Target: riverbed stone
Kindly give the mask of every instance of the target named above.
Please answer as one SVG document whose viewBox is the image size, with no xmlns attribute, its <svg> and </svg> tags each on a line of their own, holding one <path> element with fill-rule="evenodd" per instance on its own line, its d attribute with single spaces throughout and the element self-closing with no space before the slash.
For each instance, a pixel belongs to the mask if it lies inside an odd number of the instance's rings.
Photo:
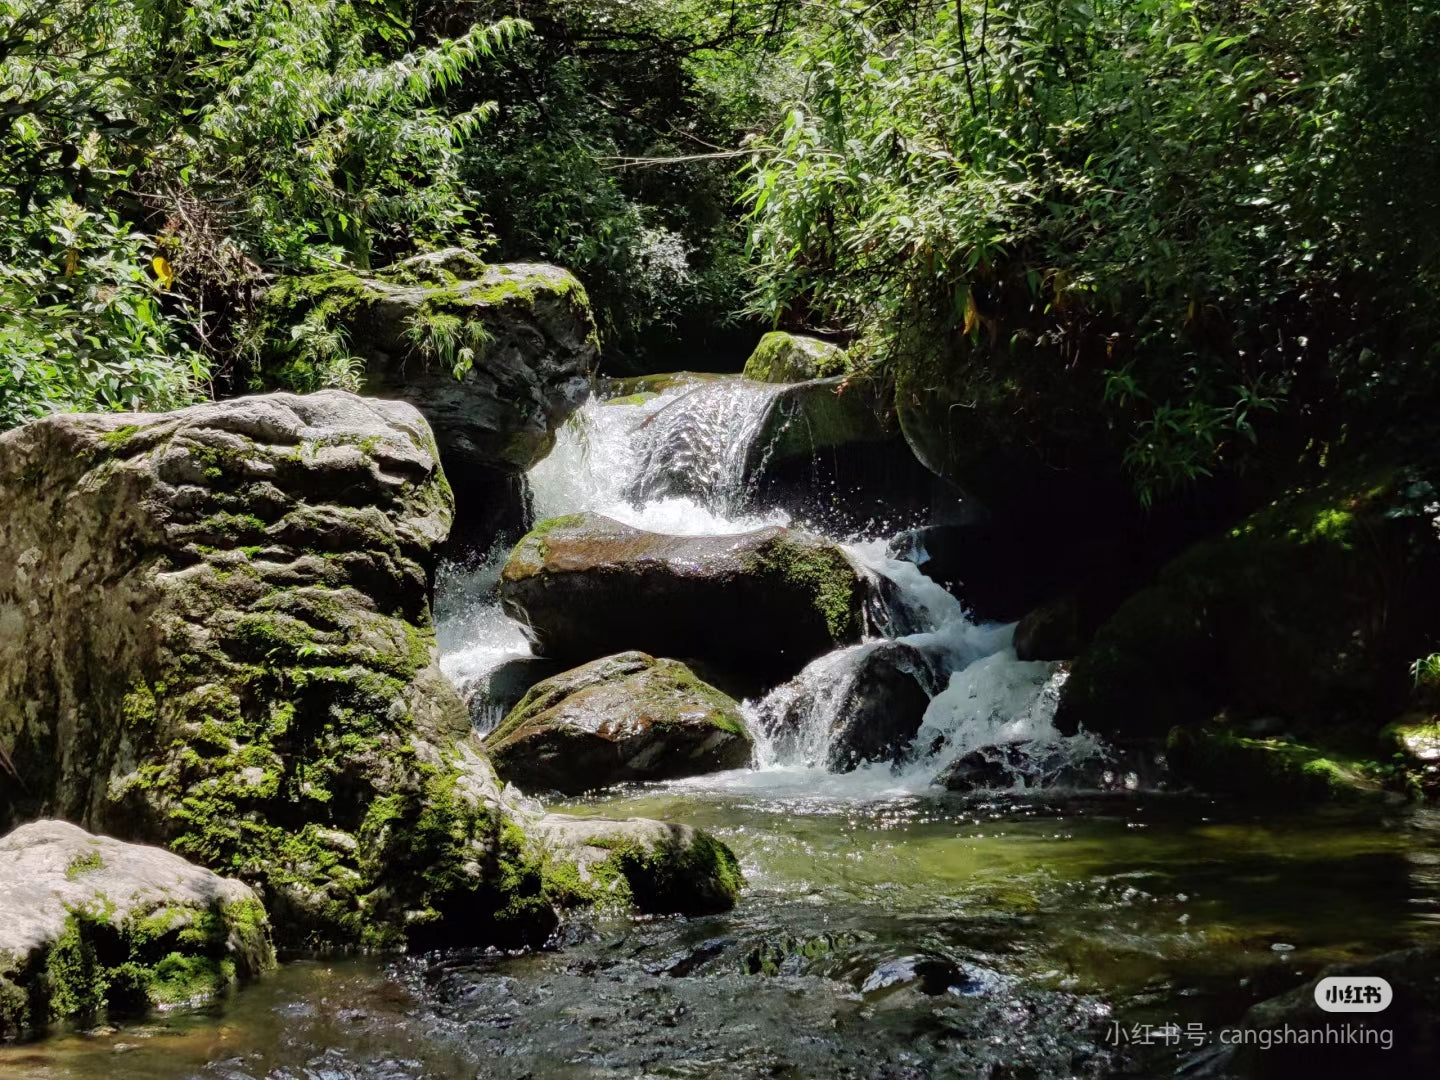
<svg viewBox="0 0 1440 1080">
<path fill-rule="evenodd" d="M 152 1006 L 194 1005 L 220 996 L 236 983 L 254 979 L 275 964 L 267 916 L 254 891 L 241 882 L 218 875 L 159 848 L 126 843 L 90 833 L 65 821 L 43 820 L 24 825 L 0 839 L 0 1038 L 36 1033 L 52 1021 L 71 1018 L 86 1023 L 104 1019 L 107 1012 L 136 1013 Z"/>
<path fill-rule="evenodd" d="M 593 317 L 583 286 L 567 271 L 551 265 L 527 263 L 486 265 L 461 248 L 417 256 L 371 275 L 348 270 L 282 279 L 262 298 L 256 333 L 260 358 L 254 381 L 258 387 L 310 391 L 324 385 L 328 355 L 316 355 L 316 344 L 339 332 L 345 349 L 362 361 L 364 392 L 407 401 L 419 408 L 434 431 L 447 472 L 457 485 L 466 483 L 470 470 L 514 472 L 527 469 L 552 449 L 556 429 L 588 397 L 598 346 Z"/>
<path fill-rule="evenodd" d="M 795 674 L 810 660 L 841 645 L 858 642 L 865 628 L 865 604 L 874 591 L 867 576 L 837 545 L 803 532 L 774 526 L 731 536 L 674 536 L 644 531 L 591 512 L 543 521 L 515 547 L 503 571 L 500 591 L 505 611 L 527 628 L 540 655 L 578 663 L 629 650 L 697 659 L 740 670 L 775 684 Z"/>
<path fill-rule="evenodd" d="M 745 766 L 751 757 L 751 743 L 736 701 L 699 679 L 683 663 L 633 651 L 596 660 L 538 683 L 525 695 L 485 743 L 499 776 L 530 793 L 554 791 L 570 795 L 623 782 L 670 779 Z"/>
<path fill-rule="evenodd" d="M 1382 1075 L 1415 1076 L 1430 1075 L 1440 1054 L 1440 947 L 1423 946 L 1387 953 L 1368 960 L 1326 967 L 1316 979 L 1252 1006 L 1226 1041 L 1194 1054 L 1181 1070 L 1182 1074 L 1212 1080 L 1288 1080 L 1293 1077 L 1335 1078 Z M 1319 979 L 1340 976 L 1382 977 L 1390 984 L 1394 998 L 1382 1012 L 1323 1012 L 1314 998 Z"/>
<path fill-rule="evenodd" d="M 758 381 L 774 383 L 791 383 L 843 375 L 847 366 L 847 353 L 841 347 L 817 338 L 780 331 L 773 331 L 764 335 L 745 364 L 743 373 L 746 378 Z"/>
</svg>

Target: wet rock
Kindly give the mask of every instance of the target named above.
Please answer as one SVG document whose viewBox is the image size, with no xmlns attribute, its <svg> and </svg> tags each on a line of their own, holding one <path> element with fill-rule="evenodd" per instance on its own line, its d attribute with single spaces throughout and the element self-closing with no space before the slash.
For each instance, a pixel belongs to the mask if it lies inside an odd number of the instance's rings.
<svg viewBox="0 0 1440 1080">
<path fill-rule="evenodd" d="M 461 248 L 412 258 L 372 275 L 346 270 L 281 280 L 264 297 L 259 315 L 262 354 L 257 377 L 263 386 L 307 392 L 333 383 L 335 359 L 317 352 L 316 342 L 339 333 L 345 350 L 362 359 L 365 392 L 408 401 L 420 410 L 432 427 L 451 481 L 469 484 L 472 471 L 510 473 L 526 469 L 550 452 L 558 426 L 587 398 L 597 345 L 589 302 L 579 282 L 565 270 L 541 264 L 486 265 Z"/>
<path fill-rule="evenodd" d="M 1018 659 L 1024 661 L 1058 661 L 1072 659 L 1082 646 L 1079 603 L 1075 596 L 1067 595 L 1034 608 L 1022 618 L 1016 626 L 1013 645 Z"/>
<path fill-rule="evenodd" d="M 477 729 L 487 734 L 497 727 L 526 694 L 538 683 L 560 674 L 566 669 L 563 663 L 542 658 L 522 657 L 503 662 L 463 689 L 463 695 L 471 713 L 472 723 Z"/>
<path fill-rule="evenodd" d="M 738 535 L 681 537 L 645 532 L 595 514 L 578 514 L 543 522 L 517 545 L 503 571 L 500 590 L 505 611 L 527 627 L 541 655 L 576 663 L 631 649 L 691 657 L 748 671 L 773 682 L 791 676 L 816 656 L 861 638 L 869 580 L 839 547 L 806 533 L 774 527 Z"/>
<path fill-rule="evenodd" d="M 266 914 L 254 892 L 243 883 L 216 875 L 164 850 L 98 837 L 64 821 L 44 820 L 21 826 L 0 840 L 0 1038 L 31 1034 L 55 1020 L 73 1017 L 88 1024 L 104 1018 L 106 1011 L 133 1012 L 154 1005 L 196 1004 L 223 994 L 236 982 L 251 980 L 275 964 Z"/>
<path fill-rule="evenodd" d="M 1184 1068 L 1185 1075 L 1215 1080 L 1287 1080 L 1292 1077 L 1338 1080 L 1377 1075 L 1430 1075 L 1440 1057 L 1440 948 L 1422 947 L 1385 954 L 1367 961 L 1328 968 L 1319 977 L 1374 975 L 1389 981 L 1394 997 L 1384 1011 L 1371 1013 L 1331 1013 L 1323 1011 L 1314 999 L 1317 979 L 1252 1007 L 1238 1026 L 1246 1033 L 1232 1044 L 1209 1049 L 1193 1058 Z M 1295 1038 L 1299 1032 L 1320 1034 L 1302 1045 Z M 1268 1048 L 1258 1040 L 1270 1034 Z"/>
<path fill-rule="evenodd" d="M 822 658 L 795 679 L 767 696 L 759 707 L 762 720 L 774 738 L 785 741 L 810 739 L 823 728 L 825 748 L 823 764 L 833 772 L 851 771 L 863 762 L 898 761 L 920 727 L 932 695 L 940 689 L 941 677 L 929 659 L 913 646 L 886 640 Z"/>
<path fill-rule="evenodd" d="M 1022 775 L 1026 760 L 1025 747 L 1018 744 L 1005 744 L 999 746 L 977 749 L 963 755 L 945 768 L 935 779 L 935 784 L 951 791 L 966 793 L 978 790 L 1010 789 Z"/>
<path fill-rule="evenodd" d="M 0 435 L 0 491 L 8 510 L 0 521 L 0 750 L 22 782 L 0 784 L 0 827 L 41 816 L 62 816 L 98 832 L 164 846 L 201 863 L 230 870 L 261 891 L 281 943 L 382 943 L 423 928 L 438 929 L 463 907 L 457 934 L 483 941 L 532 931 L 524 916 L 548 917 L 538 887 L 507 871 L 506 815 L 461 703 L 438 667 L 428 599 L 435 550 L 450 525 L 451 504 L 428 425 L 410 404 L 325 392 L 243 398 L 161 414 L 56 415 Z"/>
<path fill-rule="evenodd" d="M 549 814 L 526 822 L 526 832 L 538 858 L 551 900 L 562 906 L 593 905 L 635 910 L 647 914 L 709 914 L 729 910 L 738 899 L 744 882 L 738 861 L 727 846 L 706 832 L 687 826 L 638 818 L 615 820 Z"/>
<path fill-rule="evenodd" d="M 743 376 L 756 381 L 775 383 L 790 383 L 843 375 L 846 368 L 846 353 L 843 348 L 816 338 L 776 331 L 764 335 L 745 364 Z"/>
<path fill-rule="evenodd" d="M 751 742 L 735 702 L 698 678 L 682 663 L 630 651 L 601 659 L 544 680 L 532 688 L 484 743 L 500 776 L 526 791 L 574 794 L 623 782 L 677 778 L 744 766 L 750 760 Z"/>
<path fill-rule="evenodd" d="M 875 995 L 912 985 L 922 993 L 932 996 L 946 993 L 949 988 L 964 981 L 964 977 L 958 965 L 944 957 L 926 954 L 902 957 L 882 963 L 867 976 L 859 989 L 862 994 Z"/>
</svg>

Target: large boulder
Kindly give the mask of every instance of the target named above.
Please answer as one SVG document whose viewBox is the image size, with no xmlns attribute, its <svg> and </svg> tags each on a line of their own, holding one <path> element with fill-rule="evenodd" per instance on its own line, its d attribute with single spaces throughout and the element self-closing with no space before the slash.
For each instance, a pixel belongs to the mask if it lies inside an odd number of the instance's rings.
<svg viewBox="0 0 1440 1080">
<path fill-rule="evenodd" d="M 529 792 L 555 791 L 570 795 L 622 782 L 670 779 L 745 766 L 751 757 L 751 742 L 736 702 L 698 678 L 682 663 L 632 651 L 597 660 L 542 681 L 532 688 L 484 743 L 500 776 Z"/>
<path fill-rule="evenodd" d="M 1194 546 L 1164 568 L 1154 582 L 1124 602 L 1077 659 L 1061 698 L 1055 724 L 1068 732 L 1079 727 L 1121 738 L 1160 738 L 1173 726 L 1192 727 L 1222 713 L 1233 724 L 1270 720 L 1265 736 L 1287 733 L 1314 749 L 1345 749 L 1369 756 L 1379 750 L 1379 730 L 1403 710 L 1415 684 L 1411 665 L 1440 648 L 1440 618 L 1432 599 L 1440 590 L 1440 529 L 1435 528 L 1436 487 L 1414 468 L 1350 469 L 1313 486 L 1294 490 L 1225 534 Z"/>
<path fill-rule="evenodd" d="M 791 383 L 843 375 L 847 367 L 847 356 L 843 348 L 820 339 L 775 330 L 764 335 L 747 361 L 743 373 L 745 378 L 768 383 Z"/>
<path fill-rule="evenodd" d="M 803 756 L 835 772 L 851 771 L 863 762 L 895 762 L 901 758 L 921 726 L 931 697 L 941 689 L 942 679 L 934 663 L 917 648 L 896 640 L 862 644 L 817 660 L 792 681 L 775 689 L 758 706 L 759 719 L 775 742 L 792 746 Z"/>
<path fill-rule="evenodd" d="M 250 388 L 309 391 L 336 384 L 413 403 L 431 424 L 447 473 L 466 519 L 463 525 L 483 546 L 495 530 L 514 525 L 524 509 L 511 477 L 550 453 L 558 426 L 588 397 L 598 344 L 589 302 L 581 284 L 566 270 L 543 264 L 485 265 L 463 250 L 454 249 L 413 258 L 372 275 L 346 270 L 280 280 L 263 298 L 254 330 L 259 361 Z"/>
<path fill-rule="evenodd" d="M 538 940 L 554 926 L 555 912 L 539 863 L 506 804 L 455 691 L 438 669 L 429 602 L 434 552 L 450 525 L 451 501 L 429 429 L 413 406 L 328 391 L 302 397 L 280 394 L 199 406 L 167 414 L 52 415 L 0 436 L 0 490 L 8 510 L 0 521 L 0 760 L 15 780 L 0 785 L 0 828 L 40 816 L 59 816 L 124 839 L 155 843 L 256 886 L 284 944 Z"/>
<path fill-rule="evenodd" d="M 275 963 L 266 914 L 254 892 L 245 885 L 194 865 L 167 851 L 93 835 L 68 822 L 49 820 L 23 825 L 0 840 L 0 1039 L 42 1030 L 52 1020 L 71 1018 L 90 1023 L 108 1012 L 138 1012 L 148 1007 L 203 1003 L 226 992 L 233 984 L 255 978 Z"/>
<path fill-rule="evenodd" d="M 814 657 L 860 639 L 865 627 L 865 606 L 874 589 L 867 575 L 836 545 L 802 532 L 776 527 L 725 536 L 671 536 L 643 531 L 599 515 L 584 513 L 544 521 L 517 545 L 503 571 L 500 589 L 504 610 L 527 627 L 540 655 L 577 663 L 628 650 L 696 658 L 777 682 L 792 676 Z"/>
</svg>

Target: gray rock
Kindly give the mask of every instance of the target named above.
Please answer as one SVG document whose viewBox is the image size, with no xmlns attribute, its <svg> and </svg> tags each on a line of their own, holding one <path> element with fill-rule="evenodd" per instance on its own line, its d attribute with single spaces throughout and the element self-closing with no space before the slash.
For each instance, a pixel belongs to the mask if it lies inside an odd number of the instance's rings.
<svg viewBox="0 0 1440 1080">
<path fill-rule="evenodd" d="M 0 1036 L 30 1033 L 59 1018 L 98 1019 L 109 1009 L 120 1011 L 202 1002 L 225 992 L 233 983 L 253 979 L 274 964 L 267 917 L 255 893 L 241 882 L 221 877 L 158 848 L 130 844 L 91 834 L 66 821 L 44 820 L 21 826 L 0 840 Z"/>
<path fill-rule="evenodd" d="M 825 735 L 824 765 L 833 772 L 851 771 L 863 762 L 898 761 L 919 729 L 932 696 L 942 687 L 938 671 L 922 652 L 896 640 L 864 644 L 820 659 L 789 683 L 774 690 L 759 706 L 761 721 L 774 738 L 784 740 L 804 739 L 807 730 L 823 728 Z"/>
<path fill-rule="evenodd" d="M 744 766 L 750 760 L 751 744 L 736 702 L 696 677 L 684 664 L 634 651 L 600 659 L 545 680 L 533 687 L 485 742 L 500 777 L 532 793 L 555 791 L 570 795 L 623 782 L 677 778 Z"/>
<path fill-rule="evenodd" d="M 841 645 L 858 641 L 863 631 L 865 604 L 874 586 L 838 546 L 803 532 L 774 527 L 738 535 L 681 537 L 645 532 L 595 514 L 576 514 L 543 522 L 517 545 L 503 571 L 500 591 L 505 610 L 528 628 L 541 655 L 576 663 L 632 649 L 696 659 L 751 672 L 774 683 L 795 674 L 810 660 Z"/>
<path fill-rule="evenodd" d="M 304 350 L 308 332 L 294 333 L 294 328 L 314 325 L 341 332 L 349 350 L 364 361 L 365 391 L 410 402 L 422 412 L 434 430 L 447 471 L 457 483 L 466 483 L 469 470 L 521 471 L 543 458 L 553 446 L 555 429 L 589 396 L 591 367 L 599 350 L 589 303 L 582 286 L 567 270 L 542 264 L 484 265 L 466 251 L 454 249 L 415 257 L 371 276 L 346 270 L 280 281 L 264 298 L 259 318 L 262 355 L 259 377 L 265 386 L 304 390 L 317 389 L 324 376 Z"/>
</svg>

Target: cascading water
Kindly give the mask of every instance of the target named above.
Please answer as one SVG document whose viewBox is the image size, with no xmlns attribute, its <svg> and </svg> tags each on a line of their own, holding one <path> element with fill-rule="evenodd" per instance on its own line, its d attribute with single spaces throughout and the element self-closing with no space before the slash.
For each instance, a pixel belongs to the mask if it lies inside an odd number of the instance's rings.
<svg viewBox="0 0 1440 1080">
<path fill-rule="evenodd" d="M 821 657 L 761 701 L 744 703 L 757 744 L 754 769 L 693 779 L 682 784 L 859 798 L 924 791 L 953 762 L 977 750 L 999 744 L 1041 751 L 1002 755 L 1014 784 L 1054 774 L 1056 763 L 1098 752 L 1086 738 L 1061 738 L 1050 723 L 1062 674 L 1054 664 L 1020 662 L 1010 646 L 1013 627 L 973 624 L 955 597 L 921 573 L 915 564 L 888 556 L 885 537 L 836 538 L 859 567 L 876 579 L 883 602 L 870 618 L 875 639 Z M 636 527 L 676 535 L 730 534 L 790 522 L 788 513 L 754 506 L 746 484 L 767 448 L 757 445 L 778 387 L 734 379 L 681 384 L 642 402 L 589 402 L 560 430 L 554 451 L 528 473 L 537 519 L 584 511 L 599 513 Z M 492 684 L 505 669 L 530 657 L 530 647 L 519 625 L 504 615 L 493 595 L 507 550 L 499 549 L 476 566 L 444 568 L 437 594 L 437 616 L 443 668 L 471 702 L 479 726 L 491 727 L 501 711 Z M 870 762 L 842 775 L 825 767 L 856 671 L 884 639 L 908 647 L 906 655 L 923 658 L 922 686 L 933 696 L 910 750 L 898 761 Z"/>
</svg>

